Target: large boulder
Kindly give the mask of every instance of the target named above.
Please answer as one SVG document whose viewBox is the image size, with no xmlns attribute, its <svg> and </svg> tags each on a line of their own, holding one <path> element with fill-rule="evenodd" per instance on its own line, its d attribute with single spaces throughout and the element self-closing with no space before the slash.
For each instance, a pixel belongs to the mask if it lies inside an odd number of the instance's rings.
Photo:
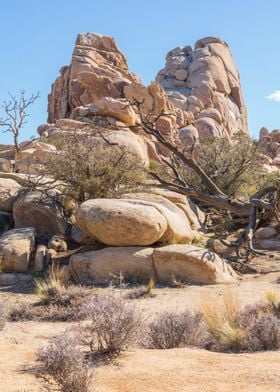
<svg viewBox="0 0 280 392">
<path fill-rule="evenodd" d="M 183 211 L 168 200 L 160 196 L 144 194 L 132 194 L 130 199 L 102 199 L 88 200 L 79 207 L 76 217 L 77 223 L 86 234 L 104 244 L 114 246 L 143 246 L 153 244 L 157 242 L 169 244 L 172 243 L 190 243 L 194 238 L 195 234 L 190 227 L 189 221 Z"/>
<path fill-rule="evenodd" d="M 34 249 L 35 241 L 35 229 L 30 227 L 21 228 L 10 230 L 2 235 L 0 238 L 0 254 L 1 270 L 8 272 L 27 272 L 30 262 L 31 253 Z"/>
<path fill-rule="evenodd" d="M 207 249 L 201 248 L 191 245 L 170 245 L 163 247 L 154 249 L 153 258 L 158 281 L 161 283 L 170 283 L 174 277 L 175 278 L 189 283 L 204 284 L 210 284 L 234 282 L 237 276 L 233 269 L 217 255 Z"/>
<path fill-rule="evenodd" d="M 18 197 L 19 193 L 22 188 L 20 184 L 14 180 L 9 178 L 1 178 L 0 176 L 0 211 L 9 212 L 13 211 L 13 205 Z"/>
<path fill-rule="evenodd" d="M 125 124 L 129 126 L 134 126 L 136 122 L 136 114 L 132 107 L 126 99 L 120 99 L 122 98 L 117 99 L 110 97 L 104 97 L 91 104 L 89 104 L 80 108 L 78 107 L 73 111 L 72 116 L 74 118 L 81 115 L 81 109 L 84 116 L 89 116 L 98 115 L 106 117 L 107 116 L 112 117 L 119 120 Z"/>
<path fill-rule="evenodd" d="M 69 272 L 76 283 L 89 284 L 107 284 L 115 278 L 120 276 L 120 275 L 124 277 L 125 281 L 136 282 L 146 282 L 152 277 L 154 277 L 153 261 L 152 256 L 153 250 L 152 248 L 130 247 L 110 247 L 99 250 L 76 254 L 71 257 L 69 267 Z"/>
<path fill-rule="evenodd" d="M 152 244 L 158 241 L 163 235 L 167 229 L 167 222 L 165 218 L 154 206 L 144 205 L 133 200 L 105 199 L 97 199 L 93 200 L 89 200 L 81 204 L 77 211 L 76 217 L 77 223 L 86 234 L 104 244 L 111 246 L 144 246 Z"/>
<path fill-rule="evenodd" d="M 64 215 L 62 204 L 62 195 L 57 190 L 50 190 L 46 191 L 36 190 L 37 191 L 23 192 L 14 204 L 13 215 L 16 228 L 21 227 L 35 227 L 38 237 L 42 237 L 48 239 L 54 235 L 65 234 L 67 227 L 67 221 Z"/>
</svg>

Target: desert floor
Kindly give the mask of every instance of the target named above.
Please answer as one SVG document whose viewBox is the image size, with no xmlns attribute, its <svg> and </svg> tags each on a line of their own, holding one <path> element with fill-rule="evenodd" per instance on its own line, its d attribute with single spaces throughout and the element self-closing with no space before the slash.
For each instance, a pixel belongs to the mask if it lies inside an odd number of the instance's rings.
<svg viewBox="0 0 280 392">
<path fill-rule="evenodd" d="M 258 391 L 280 391 L 280 352 L 270 352 L 247 354 L 229 354 L 215 353 L 199 349 L 180 348 L 168 350 L 155 350 L 137 349 L 124 354 L 118 359 L 117 363 L 99 366 L 96 372 L 96 385 L 93 391 L 106 392 L 154 392 L 158 391 L 171 392 L 179 392 Z M 13 392 L 42 391 L 41 387 L 29 368 L 35 365 L 35 353 L 37 349 L 47 344 L 49 338 L 65 330 L 70 325 L 66 323 L 31 322 L 8 323 L 0 334 L 0 392 Z M 147 317 L 151 317 L 166 309 L 181 310 L 188 308 L 196 308 L 206 302 L 217 302 L 228 293 L 235 295 L 240 301 L 242 305 L 253 303 L 263 298 L 268 291 L 273 291 L 280 294 L 280 284 L 276 283 L 280 273 L 274 272 L 268 274 L 256 275 L 245 275 L 237 284 L 208 286 L 187 286 L 183 288 L 163 288 L 155 289 L 155 297 L 134 300 L 142 309 Z M 19 293 L 9 289 L 1 289 L 0 294 L 0 299 L 6 302 L 36 301 L 35 295 Z"/>
</svg>

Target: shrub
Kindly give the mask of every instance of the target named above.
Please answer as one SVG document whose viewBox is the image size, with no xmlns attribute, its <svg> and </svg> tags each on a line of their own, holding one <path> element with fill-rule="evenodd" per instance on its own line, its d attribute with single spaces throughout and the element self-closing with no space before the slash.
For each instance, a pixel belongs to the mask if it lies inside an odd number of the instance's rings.
<svg viewBox="0 0 280 392">
<path fill-rule="evenodd" d="M 243 196 L 248 197 L 277 178 L 276 175 L 269 175 L 263 171 L 259 154 L 260 150 L 256 144 L 249 138 L 240 134 L 236 134 L 230 143 L 227 138 L 222 138 L 210 137 L 202 139 L 195 149 L 195 159 L 200 166 L 225 194 L 232 197 Z M 187 168 L 181 167 L 181 173 L 188 185 L 199 191 L 207 192 L 207 190 L 203 185 L 197 175 Z"/>
<path fill-rule="evenodd" d="M 9 310 L 8 315 L 8 320 L 12 322 L 27 321 L 33 320 L 37 318 L 35 313 L 34 308 L 31 304 L 22 303 L 14 306 Z"/>
<path fill-rule="evenodd" d="M 56 180 L 60 181 L 64 184 L 63 193 L 68 196 L 79 202 L 92 198 L 114 197 L 129 190 L 136 189 L 141 184 L 145 183 L 147 179 L 147 175 L 143 165 L 139 160 L 139 158 L 126 149 L 116 145 L 110 145 L 105 143 L 99 144 L 91 142 L 90 133 L 88 138 L 77 140 L 76 136 L 72 138 L 67 135 L 67 139 L 60 141 L 58 147 L 60 151 L 52 156 L 46 163 L 46 172 Z"/>
<path fill-rule="evenodd" d="M 213 304 L 204 304 L 202 307 L 203 318 L 209 330 L 210 336 L 209 348 L 213 350 L 222 351 L 229 351 L 238 352 L 243 350 L 244 346 L 245 335 L 243 330 L 238 321 L 240 314 L 240 308 L 236 299 L 232 295 L 228 295 L 223 298 L 223 303 L 219 305 Z"/>
<path fill-rule="evenodd" d="M 1 331 L 4 327 L 6 322 L 6 317 L 7 317 L 5 308 L 3 304 L 1 302 L 0 304 L 0 329 Z"/>
<path fill-rule="evenodd" d="M 249 325 L 245 327 L 247 351 L 261 351 L 276 350 L 280 349 L 280 319 L 275 316 L 271 314 L 266 314 L 259 317 L 254 318 Z"/>
<path fill-rule="evenodd" d="M 38 351 L 37 358 L 40 361 L 40 365 L 37 369 L 36 375 L 42 379 L 47 387 L 52 388 L 62 392 L 85 392 L 92 391 L 91 385 L 93 381 L 93 369 L 87 364 L 85 362 L 83 353 L 78 346 L 76 338 L 65 333 L 51 340 L 50 344 L 45 348 Z"/>
<path fill-rule="evenodd" d="M 141 315 L 136 307 L 122 298 L 114 296 L 111 294 L 97 295 L 86 307 L 87 314 L 90 320 L 85 324 L 80 326 L 78 331 L 81 339 L 82 344 L 86 345 L 90 348 L 92 355 L 101 355 L 116 356 L 129 347 L 137 342 L 141 330 L 142 322 Z"/>
<path fill-rule="evenodd" d="M 188 310 L 182 313 L 168 312 L 166 311 L 158 316 L 156 320 L 150 323 L 148 331 L 148 347 L 159 349 L 166 349 L 179 347 L 194 346 L 199 347 L 204 345 L 207 335 L 207 331 L 203 322 L 202 321 L 202 315 L 199 313 L 190 313 Z"/>
</svg>

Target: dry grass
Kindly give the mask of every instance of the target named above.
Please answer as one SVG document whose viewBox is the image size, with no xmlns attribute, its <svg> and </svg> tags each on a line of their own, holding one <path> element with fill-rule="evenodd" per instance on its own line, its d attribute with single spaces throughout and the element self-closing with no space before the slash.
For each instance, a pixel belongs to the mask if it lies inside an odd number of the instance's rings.
<svg viewBox="0 0 280 392">
<path fill-rule="evenodd" d="M 138 287 L 135 289 L 130 291 L 125 297 L 128 299 L 135 299 L 144 298 L 151 297 L 149 298 L 155 297 L 155 293 L 154 295 L 153 291 L 155 287 L 155 282 L 153 278 L 152 277 L 149 281 L 147 286 L 142 286 Z"/>
<path fill-rule="evenodd" d="M 204 321 L 208 327 L 214 341 L 213 348 L 223 351 L 240 351 L 243 346 L 245 335 L 241 327 L 238 325 L 237 320 L 240 313 L 240 306 L 236 298 L 232 294 L 228 293 L 223 299 L 222 303 L 217 305 L 211 304 L 203 304 L 201 307 Z"/>
</svg>

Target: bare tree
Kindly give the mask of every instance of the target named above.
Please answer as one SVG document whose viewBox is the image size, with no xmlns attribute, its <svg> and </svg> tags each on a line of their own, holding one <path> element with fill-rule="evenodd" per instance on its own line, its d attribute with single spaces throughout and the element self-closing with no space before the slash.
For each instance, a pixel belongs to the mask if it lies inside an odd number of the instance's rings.
<svg viewBox="0 0 280 392">
<path fill-rule="evenodd" d="M 9 97 L 10 97 L 8 101 L 3 101 L 2 106 L 4 113 L 5 117 L 0 119 L 0 126 L 3 132 L 4 133 L 8 132 L 12 134 L 15 148 L 15 160 L 17 157 L 17 155 L 20 150 L 19 143 L 19 139 L 20 133 L 22 129 L 27 122 L 27 118 L 28 116 L 27 111 L 28 107 L 32 105 L 36 100 L 39 96 L 39 93 L 33 94 L 28 98 L 25 95 L 25 91 L 21 89 L 19 97 L 14 96 L 9 93 Z"/>
</svg>

